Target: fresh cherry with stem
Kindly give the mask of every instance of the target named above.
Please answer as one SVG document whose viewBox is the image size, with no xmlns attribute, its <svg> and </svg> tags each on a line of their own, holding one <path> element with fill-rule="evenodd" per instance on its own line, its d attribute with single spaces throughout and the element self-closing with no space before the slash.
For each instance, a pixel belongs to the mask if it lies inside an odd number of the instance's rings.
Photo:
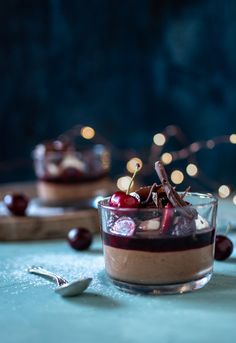
<svg viewBox="0 0 236 343">
<path fill-rule="evenodd" d="M 130 189 L 134 179 L 141 166 L 137 162 L 135 170 L 131 179 L 126 193 L 122 191 L 118 191 L 114 193 L 111 197 L 109 201 L 109 206 L 119 208 L 136 208 L 139 206 L 140 202 L 141 201 L 137 198 L 129 194 L 130 193 Z"/>
</svg>

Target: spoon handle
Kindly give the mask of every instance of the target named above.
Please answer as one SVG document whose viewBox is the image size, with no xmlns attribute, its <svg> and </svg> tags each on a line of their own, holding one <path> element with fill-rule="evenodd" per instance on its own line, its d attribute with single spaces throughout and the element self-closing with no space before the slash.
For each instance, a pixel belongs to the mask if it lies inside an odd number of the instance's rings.
<svg viewBox="0 0 236 343">
<path fill-rule="evenodd" d="M 55 283 L 59 286 L 63 285 L 64 284 L 68 283 L 66 280 L 51 272 L 46 270 L 39 266 L 32 266 L 28 268 L 28 272 L 34 274 L 41 276 Z"/>
</svg>

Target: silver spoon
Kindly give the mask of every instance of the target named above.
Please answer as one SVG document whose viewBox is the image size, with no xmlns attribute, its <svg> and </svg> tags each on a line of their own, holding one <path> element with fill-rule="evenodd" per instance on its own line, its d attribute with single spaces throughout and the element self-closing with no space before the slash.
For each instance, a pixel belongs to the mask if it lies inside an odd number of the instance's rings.
<svg viewBox="0 0 236 343">
<path fill-rule="evenodd" d="M 34 274 L 41 276 L 57 284 L 57 287 L 54 291 L 64 297 L 69 297 L 79 295 L 88 287 L 92 280 L 92 278 L 88 278 L 84 279 L 76 280 L 72 282 L 69 282 L 63 278 L 49 271 L 38 266 L 33 266 L 28 268 L 28 272 Z"/>
</svg>

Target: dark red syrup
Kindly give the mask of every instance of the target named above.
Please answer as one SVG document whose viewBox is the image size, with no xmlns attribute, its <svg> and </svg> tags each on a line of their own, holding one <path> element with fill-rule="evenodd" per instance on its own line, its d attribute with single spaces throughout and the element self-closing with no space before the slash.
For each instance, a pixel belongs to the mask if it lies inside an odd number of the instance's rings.
<svg viewBox="0 0 236 343">
<path fill-rule="evenodd" d="M 149 238 L 147 237 L 125 236 L 121 236 L 106 232 L 102 232 L 103 241 L 105 245 L 115 248 L 130 250 L 142 251 L 151 252 L 165 252 L 182 251 L 192 249 L 196 249 L 204 247 L 213 244 L 215 234 L 215 230 L 208 229 L 207 231 L 195 233 L 189 235 L 183 236 L 161 236 Z"/>
<path fill-rule="evenodd" d="M 95 175 L 91 175 L 91 176 L 81 172 L 72 171 L 72 167 L 71 170 L 68 172 L 64 174 L 57 177 L 52 176 L 48 174 L 43 175 L 45 176 L 39 177 L 39 180 L 46 182 L 64 184 L 73 184 L 82 182 L 95 181 L 99 180 L 103 178 L 108 174 L 106 173 Z"/>
</svg>

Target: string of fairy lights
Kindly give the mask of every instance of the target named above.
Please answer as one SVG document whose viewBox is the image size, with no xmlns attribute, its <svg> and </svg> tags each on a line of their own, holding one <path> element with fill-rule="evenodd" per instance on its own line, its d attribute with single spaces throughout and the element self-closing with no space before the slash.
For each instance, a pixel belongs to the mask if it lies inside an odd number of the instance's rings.
<svg viewBox="0 0 236 343">
<path fill-rule="evenodd" d="M 81 137 L 86 140 L 90 140 L 95 144 L 104 144 L 110 148 L 114 158 L 124 161 L 126 168 L 126 173 L 118 177 L 116 181 L 117 187 L 125 192 L 128 188 L 131 180 L 131 176 L 135 170 L 137 163 L 140 165 L 140 172 L 141 176 L 149 176 L 153 174 L 153 166 L 156 160 L 162 160 L 163 164 L 171 168 L 170 173 L 170 177 L 173 184 L 178 185 L 182 184 L 188 177 L 200 181 L 215 192 L 217 192 L 220 198 L 226 198 L 230 197 L 236 206 L 236 191 L 226 184 L 222 184 L 207 177 L 201 169 L 195 154 L 204 149 L 211 150 L 221 144 L 236 144 L 236 133 L 220 136 L 204 141 L 197 141 L 190 144 L 189 143 L 180 127 L 173 125 L 169 125 L 161 132 L 155 133 L 152 138 L 152 143 L 147 152 L 142 157 L 142 154 L 129 149 L 119 149 L 103 136 L 96 131 L 93 127 L 81 125 L 80 124 L 73 127 L 59 136 L 58 139 L 75 139 Z M 16 163 L 0 163 L 0 171 L 4 171 L 10 168 L 20 168 L 29 161 L 18 160 Z M 168 151 L 168 140 L 174 138 L 184 147 L 179 150 L 173 151 Z M 186 160 L 185 169 L 175 169 L 173 163 L 181 160 Z"/>
<path fill-rule="evenodd" d="M 170 177 L 173 184 L 178 185 L 182 184 L 184 181 L 186 176 L 200 180 L 202 180 L 213 187 L 218 193 L 219 197 L 225 199 L 232 195 L 232 201 L 236 206 L 236 197 L 229 185 L 216 183 L 217 182 L 207 178 L 202 171 L 195 156 L 198 151 L 205 149 L 212 150 L 218 145 L 223 143 L 232 144 L 236 144 L 236 134 L 234 133 L 228 135 L 220 136 L 204 141 L 198 141 L 188 144 L 183 131 L 178 126 L 170 125 L 165 128 L 162 132 L 157 132 L 153 137 L 147 160 L 146 162 L 141 156 L 132 156 L 126 160 L 126 170 L 130 175 L 124 175 L 119 177 L 116 181 L 117 187 L 121 190 L 125 191 L 127 190 L 131 180 L 131 176 L 130 176 L 135 170 L 137 163 L 139 164 L 142 175 L 146 176 L 151 174 L 153 171 L 153 165 L 156 160 L 161 159 L 166 166 L 170 166 L 173 162 L 186 159 L 187 163 L 185 170 L 173 169 L 170 174 Z M 85 139 L 107 144 L 111 149 L 113 151 L 117 151 L 117 148 L 115 147 L 101 135 L 96 132 L 94 128 L 87 126 L 76 125 L 77 126 L 68 131 L 63 134 L 63 137 L 68 136 L 74 136 L 75 137 L 79 135 Z M 176 151 L 163 151 L 168 141 L 172 136 L 185 147 Z M 123 151 L 118 153 L 124 157 L 128 155 Z"/>
</svg>

